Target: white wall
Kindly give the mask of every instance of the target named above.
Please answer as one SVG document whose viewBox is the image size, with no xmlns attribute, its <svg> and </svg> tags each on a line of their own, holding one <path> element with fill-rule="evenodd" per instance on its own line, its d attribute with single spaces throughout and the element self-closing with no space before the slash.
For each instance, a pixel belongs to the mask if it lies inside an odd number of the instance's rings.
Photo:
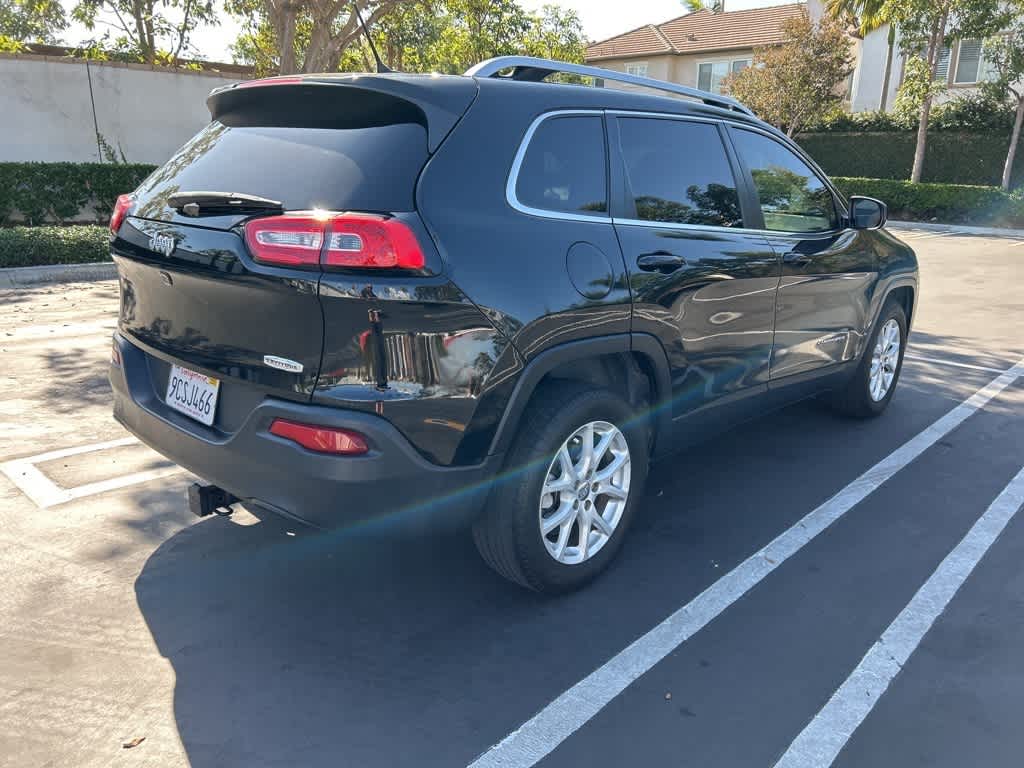
<svg viewBox="0 0 1024 768">
<path fill-rule="evenodd" d="M 0 56 L 0 161 L 99 161 L 89 88 L 90 73 L 99 132 L 114 149 L 120 147 L 129 162 L 160 164 L 210 120 L 205 100 L 210 90 L 238 79 L 208 73 L 156 70 L 142 66 L 91 62 L 89 66 L 78 60 L 33 56 Z"/>
<path fill-rule="evenodd" d="M 888 56 L 888 24 L 870 33 L 860 42 L 860 51 L 853 89 L 851 108 L 853 112 L 878 110 L 880 106 L 886 60 Z M 886 109 L 891 110 L 900 81 L 902 68 L 902 57 L 897 40 L 894 46 Z"/>
</svg>

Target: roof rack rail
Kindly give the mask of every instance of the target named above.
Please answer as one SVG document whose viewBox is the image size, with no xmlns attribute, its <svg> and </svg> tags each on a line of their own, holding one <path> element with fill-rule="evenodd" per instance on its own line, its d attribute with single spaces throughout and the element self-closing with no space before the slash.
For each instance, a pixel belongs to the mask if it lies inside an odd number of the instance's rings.
<svg viewBox="0 0 1024 768">
<path fill-rule="evenodd" d="M 755 116 L 750 109 L 734 99 L 694 88 L 664 81 L 601 68 L 553 60 L 523 56 L 500 56 L 479 63 L 464 72 L 466 76 L 493 78 L 502 77 L 518 81 L 537 82 L 554 73 L 567 73 L 639 86 L 694 98 L 710 106 L 737 111 L 748 115 Z M 512 70 L 509 75 L 498 75 L 505 70 Z"/>
</svg>

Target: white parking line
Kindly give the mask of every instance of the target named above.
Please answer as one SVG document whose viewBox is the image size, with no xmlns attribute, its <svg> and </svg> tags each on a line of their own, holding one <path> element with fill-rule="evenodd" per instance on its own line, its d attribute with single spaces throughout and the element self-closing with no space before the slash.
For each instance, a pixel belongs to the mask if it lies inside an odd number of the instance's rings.
<svg viewBox="0 0 1024 768">
<path fill-rule="evenodd" d="M 80 498 L 164 477 L 183 471 L 177 466 L 139 472 L 70 488 L 61 487 L 48 478 L 36 465 L 85 453 L 100 451 L 139 443 L 133 436 L 120 439 L 57 450 L 38 455 L 10 461 L 0 464 L 0 470 L 30 499 L 42 510 Z"/>
<path fill-rule="evenodd" d="M 918 240 L 923 240 L 946 237 L 955 233 L 949 232 L 944 232 L 934 233 L 930 232 L 924 233 L 914 232 L 913 234 L 909 234 L 905 236 L 907 239 Z"/>
<path fill-rule="evenodd" d="M 826 768 L 832 764 L 841 750 L 874 707 L 941 613 L 994 542 L 1024 503 L 1024 469 L 1021 469 L 960 542 L 948 555 L 869 651 L 824 707 L 795 739 L 777 763 L 775 768 Z"/>
<path fill-rule="evenodd" d="M 945 365 L 986 372 L 999 373 L 1004 373 L 1006 369 L 963 363 L 946 359 L 935 358 L 914 354 L 908 352 L 904 354 L 904 358 L 914 361 L 923 362 L 940 365 Z"/>
<path fill-rule="evenodd" d="M 598 713 L 617 695 L 739 599 L 773 571 L 875 490 L 1008 387 L 1024 374 L 1024 358 L 858 477 L 832 497 L 711 585 L 700 594 L 582 680 L 560 695 L 529 720 L 471 763 L 470 768 L 527 768 L 534 765 Z"/>
</svg>

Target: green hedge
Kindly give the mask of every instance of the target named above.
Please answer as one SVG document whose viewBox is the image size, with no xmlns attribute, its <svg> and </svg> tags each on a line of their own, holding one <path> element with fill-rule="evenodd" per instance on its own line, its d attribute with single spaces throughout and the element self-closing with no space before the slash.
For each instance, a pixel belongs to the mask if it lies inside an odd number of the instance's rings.
<svg viewBox="0 0 1024 768">
<path fill-rule="evenodd" d="M 891 218 L 918 221 L 932 221 L 991 226 L 1024 227 L 1024 193 L 1007 193 L 997 187 L 927 183 L 913 184 L 907 181 L 882 179 L 833 177 L 834 181 L 845 195 L 855 194 L 873 197 L 886 202 Z"/>
<path fill-rule="evenodd" d="M 827 133 L 798 135 L 797 141 L 830 175 L 886 179 L 909 179 L 913 163 L 916 133 Z M 999 185 L 1009 143 L 1007 136 L 988 134 L 944 132 L 929 134 L 922 180 L 929 182 L 975 185 Z M 1019 146 L 1011 186 L 1024 185 L 1024 139 Z"/>
<path fill-rule="evenodd" d="M 106 226 L 87 225 L 63 226 L 16 227 L 0 229 L 0 268 L 59 264 L 86 263 L 110 261 L 109 246 L 109 232 Z"/>
<path fill-rule="evenodd" d="M 96 222 L 105 221 L 118 195 L 136 188 L 155 166 L 140 164 L 6 162 L 0 164 L 0 224 L 7 224 L 16 211 L 25 224 L 61 223 L 73 219 L 93 206 Z"/>
</svg>

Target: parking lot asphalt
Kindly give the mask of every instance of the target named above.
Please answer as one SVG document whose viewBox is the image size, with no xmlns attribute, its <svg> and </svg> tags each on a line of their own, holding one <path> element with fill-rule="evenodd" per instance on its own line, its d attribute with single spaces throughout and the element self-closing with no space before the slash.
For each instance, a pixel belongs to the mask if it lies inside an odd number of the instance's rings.
<svg viewBox="0 0 1024 768">
<path fill-rule="evenodd" d="M 778 411 L 654 466 L 635 528 L 612 570 L 583 593 L 545 599 L 508 585 L 483 566 L 466 534 L 412 535 L 387 521 L 355 530 L 320 535 L 247 514 L 195 520 L 183 495 L 191 478 L 127 436 L 111 419 L 106 367 L 117 299 L 114 282 L 52 286 L 0 293 L 0 763 L 6 766 L 556 766 L 598 765 L 801 766 L 1016 765 L 1024 751 L 1024 515 L 1017 514 L 1024 482 L 1024 357 L 1024 240 L 912 231 L 898 233 L 919 251 L 923 291 L 900 384 L 888 413 L 874 422 L 850 422 L 811 402 Z"/>
</svg>

